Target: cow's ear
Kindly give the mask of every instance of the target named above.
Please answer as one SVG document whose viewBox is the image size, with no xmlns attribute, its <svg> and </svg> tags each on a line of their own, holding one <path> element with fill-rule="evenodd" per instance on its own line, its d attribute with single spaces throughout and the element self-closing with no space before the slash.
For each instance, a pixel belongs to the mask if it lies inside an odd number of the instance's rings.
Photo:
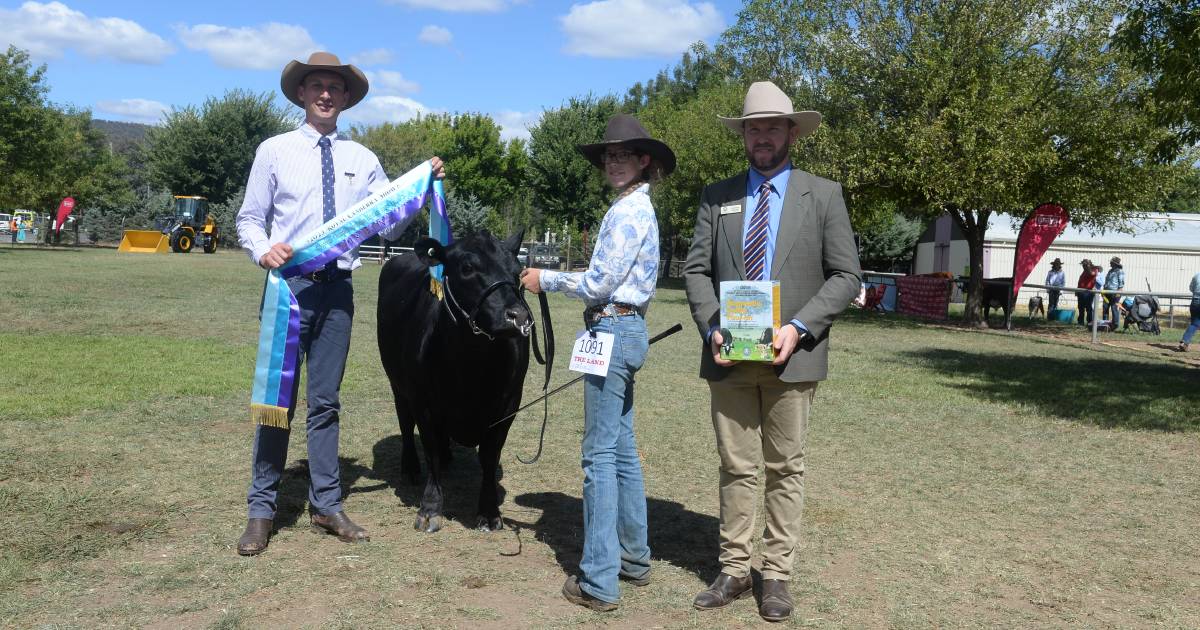
<svg viewBox="0 0 1200 630">
<path fill-rule="evenodd" d="M 503 242 L 504 249 L 508 250 L 515 254 L 519 252 L 520 247 L 526 229 L 522 228 Z"/>
<path fill-rule="evenodd" d="M 442 264 L 445 260 L 445 251 L 444 247 L 440 242 L 432 238 L 426 237 L 419 240 L 414 246 L 414 251 L 420 260 L 425 264 L 430 267 Z"/>
</svg>

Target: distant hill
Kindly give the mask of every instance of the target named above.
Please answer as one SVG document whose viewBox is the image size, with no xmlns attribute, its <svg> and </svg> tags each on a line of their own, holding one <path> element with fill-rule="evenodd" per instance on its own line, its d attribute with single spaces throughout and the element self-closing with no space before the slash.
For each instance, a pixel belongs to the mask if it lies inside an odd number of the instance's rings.
<svg viewBox="0 0 1200 630">
<path fill-rule="evenodd" d="M 93 119 L 92 126 L 104 133 L 112 144 L 113 152 L 124 153 L 132 146 L 143 144 L 147 131 L 153 127 L 145 124 Z"/>
</svg>

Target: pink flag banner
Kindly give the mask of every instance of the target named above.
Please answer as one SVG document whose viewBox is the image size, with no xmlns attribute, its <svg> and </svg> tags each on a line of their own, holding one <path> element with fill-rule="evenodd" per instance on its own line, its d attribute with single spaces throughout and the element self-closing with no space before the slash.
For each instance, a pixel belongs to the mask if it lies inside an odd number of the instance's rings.
<svg viewBox="0 0 1200 630">
<path fill-rule="evenodd" d="M 1013 272 L 1012 299 L 1016 299 L 1019 289 L 1053 242 L 1065 229 L 1069 222 L 1069 212 L 1058 204 L 1045 203 L 1038 206 L 1025 220 L 1017 238 Z"/>
</svg>

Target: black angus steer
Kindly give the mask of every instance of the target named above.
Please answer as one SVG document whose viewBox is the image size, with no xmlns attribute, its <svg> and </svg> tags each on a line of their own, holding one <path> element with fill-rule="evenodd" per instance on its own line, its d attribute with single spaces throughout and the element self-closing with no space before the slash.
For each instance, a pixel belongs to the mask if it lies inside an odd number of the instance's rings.
<svg viewBox="0 0 1200 630">
<path fill-rule="evenodd" d="M 1001 278 L 989 278 L 982 284 L 981 305 L 983 312 L 983 323 L 987 324 L 991 308 L 1000 308 L 1004 316 L 1005 329 L 1011 330 L 1011 315 L 1015 303 L 1012 294 L 1012 277 L 1003 277 Z"/>
<path fill-rule="evenodd" d="M 391 384 L 402 437 L 401 470 L 412 483 L 420 474 L 413 431 L 415 425 L 420 432 L 428 474 L 415 528 L 433 533 L 442 527 L 443 497 L 439 475 L 448 458 L 450 441 L 469 447 L 477 447 L 482 476 L 478 502 L 478 528 L 488 530 L 502 529 L 495 472 L 512 420 L 487 426 L 518 409 L 529 358 L 529 338 L 533 317 L 519 293 L 517 253 L 523 232 L 502 243 L 486 231 L 467 236 L 446 247 L 431 239 L 423 239 L 414 246 L 415 254 L 391 258 L 381 272 L 377 313 L 378 341 L 382 362 Z M 439 300 L 430 290 L 430 265 L 444 264 L 443 300 Z"/>
</svg>

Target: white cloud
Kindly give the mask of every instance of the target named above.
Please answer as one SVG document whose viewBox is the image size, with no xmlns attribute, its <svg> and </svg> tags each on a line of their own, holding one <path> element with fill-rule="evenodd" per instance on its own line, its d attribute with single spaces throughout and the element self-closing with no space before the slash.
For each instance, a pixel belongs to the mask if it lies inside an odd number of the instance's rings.
<svg viewBox="0 0 1200 630">
<path fill-rule="evenodd" d="M 217 65 L 226 68 L 269 70 L 279 70 L 292 59 L 306 60 L 311 53 L 323 49 L 311 37 L 304 27 L 278 23 L 268 23 L 259 28 L 247 27 L 231 27 L 209 24 L 202 24 L 190 27 L 183 25 L 176 26 L 177 35 L 187 48 L 208 53 Z"/>
<path fill-rule="evenodd" d="M 420 85 L 405 78 L 399 72 L 386 70 L 365 71 L 369 84 L 369 93 L 379 95 L 410 94 L 420 91 Z"/>
<path fill-rule="evenodd" d="M 453 12 L 497 12 L 505 10 L 509 5 L 515 3 L 508 0 L 384 0 L 388 4 L 395 4 L 417 9 L 429 9 Z"/>
<path fill-rule="evenodd" d="M 351 123 L 366 125 L 373 125 L 386 122 L 399 123 L 410 120 L 418 116 L 440 112 L 410 98 L 399 96 L 385 95 L 383 96 L 369 96 L 363 101 L 345 112 L 342 117 Z"/>
<path fill-rule="evenodd" d="M 724 20 L 714 5 L 708 2 L 691 3 L 684 0 L 599 0 L 591 3 L 573 5 L 567 15 L 558 18 L 568 39 L 566 53 L 607 58 L 626 58 L 648 56 L 672 56 L 684 51 L 693 43 L 719 33 L 724 27 Z"/>
<path fill-rule="evenodd" d="M 41 3 L 30 1 L 13 10 L 0 9 L 0 21 L 4 26 L 0 31 L 0 50 L 12 45 L 27 50 L 37 59 L 59 59 L 65 50 L 74 50 L 93 59 L 105 57 L 128 63 L 158 64 L 175 51 L 163 38 L 146 30 L 136 22 L 116 17 L 90 17 L 59 2 Z"/>
<path fill-rule="evenodd" d="M 152 124 L 160 122 L 164 114 L 169 111 L 170 107 L 158 101 L 134 98 L 135 99 L 105 100 L 96 103 L 95 110 L 102 113 L 114 115 L 136 122 Z"/>
<path fill-rule="evenodd" d="M 493 120 L 501 126 L 501 140 L 507 140 L 518 138 L 528 141 L 530 137 L 529 127 L 536 125 L 542 116 L 542 112 L 522 112 L 507 110 L 503 110 L 492 115 Z"/>
<path fill-rule="evenodd" d="M 394 57 L 392 51 L 382 48 L 378 48 L 364 51 L 350 57 L 348 63 L 358 66 L 372 66 L 385 65 L 391 63 Z"/>
<path fill-rule="evenodd" d="M 453 36 L 449 30 L 440 26 L 432 25 L 428 25 L 422 28 L 418 37 L 418 41 L 433 45 L 448 45 L 452 42 Z"/>
</svg>

